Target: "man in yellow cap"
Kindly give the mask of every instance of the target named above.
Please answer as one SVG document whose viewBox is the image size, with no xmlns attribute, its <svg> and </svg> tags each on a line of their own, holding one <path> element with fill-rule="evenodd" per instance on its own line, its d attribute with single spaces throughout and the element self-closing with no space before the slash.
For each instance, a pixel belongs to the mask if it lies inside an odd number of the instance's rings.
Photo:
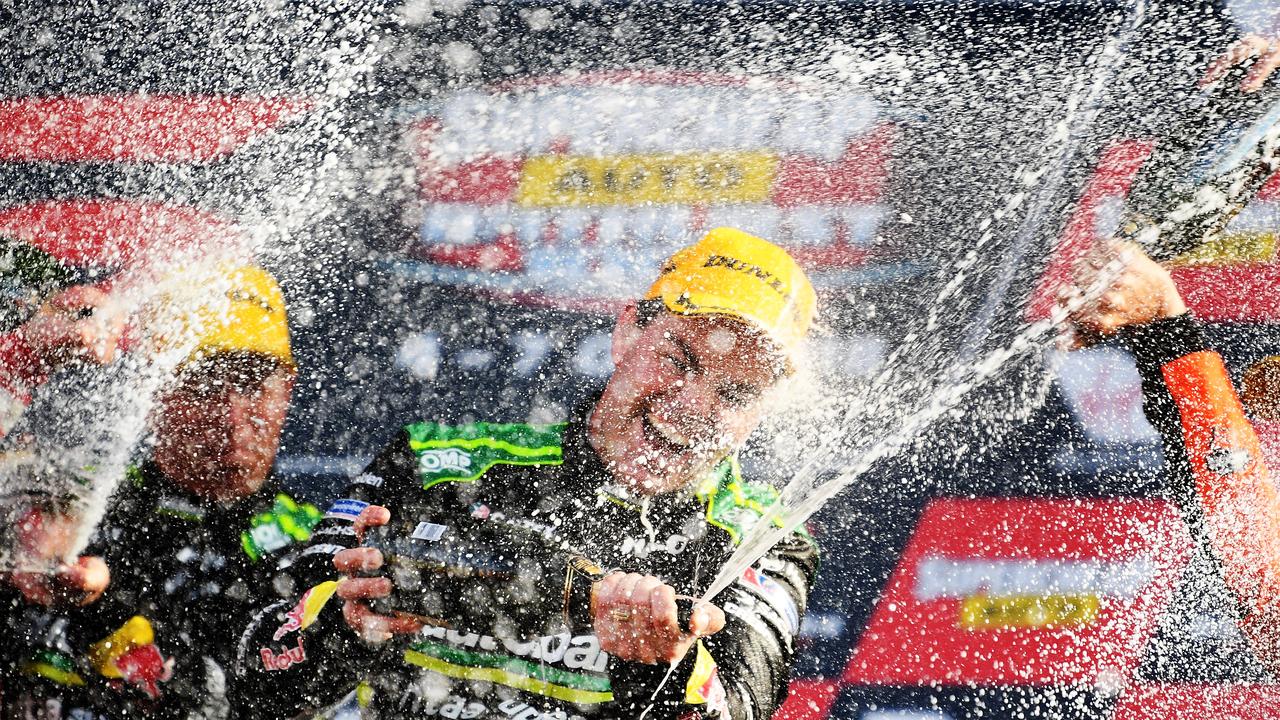
<svg viewBox="0 0 1280 720">
<path fill-rule="evenodd" d="M 721 227 L 669 260 L 643 300 L 628 304 L 619 316 L 611 347 L 615 369 L 605 387 L 559 425 L 411 423 L 351 484 L 318 526 L 313 544 L 292 568 L 305 597 L 265 608 L 247 629 L 237 667 L 246 705 L 262 715 L 289 716 L 305 708 L 332 704 L 363 678 L 363 692 L 350 696 L 374 707 L 378 717 L 555 718 L 638 718 L 653 718 L 770 717 L 785 697 L 792 654 L 817 560 L 816 546 L 803 532 L 788 536 L 710 603 L 697 602 L 719 569 L 778 499 L 772 486 L 743 479 L 735 454 L 766 413 L 769 393 L 801 362 L 801 347 L 815 312 L 815 290 L 790 255 L 763 239 Z"/>
<path fill-rule="evenodd" d="M 65 714 L 79 707 L 91 716 L 226 717 L 230 712 L 227 671 L 240 631 L 253 611 L 278 596 L 274 580 L 277 561 L 306 541 L 321 512 L 295 500 L 268 481 L 290 401 L 296 370 L 290 347 L 283 294 L 273 277 L 259 267 L 223 269 L 195 284 L 203 294 L 182 320 L 183 339 L 195 348 L 162 393 L 151 421 L 148 458 L 131 468 L 115 494 L 87 552 L 104 560 L 111 576 L 105 594 L 90 606 L 68 613 L 67 636 L 52 661 L 47 647 L 34 648 L 44 661 L 19 663 L 26 677 L 9 679 L 45 698 L 58 695 Z"/>
</svg>

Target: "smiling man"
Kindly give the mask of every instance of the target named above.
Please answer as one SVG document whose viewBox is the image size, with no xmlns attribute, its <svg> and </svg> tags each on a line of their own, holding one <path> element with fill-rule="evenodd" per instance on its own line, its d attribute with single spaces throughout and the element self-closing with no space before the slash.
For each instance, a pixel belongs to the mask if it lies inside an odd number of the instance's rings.
<svg viewBox="0 0 1280 720">
<path fill-rule="evenodd" d="M 363 679 L 360 702 L 373 704 L 378 717 L 575 718 L 651 718 L 769 718 L 785 697 L 794 643 L 818 560 L 809 536 L 797 533 L 779 544 L 712 603 L 677 603 L 701 595 L 729 556 L 776 501 L 774 488 L 742 479 L 735 454 L 765 415 L 768 395 L 794 368 L 815 310 L 815 294 L 802 269 L 779 247 L 734 229 L 718 228 L 670 259 L 645 297 L 621 312 L 613 338 L 614 374 L 564 424 L 410 424 L 332 506 L 294 570 L 305 597 L 264 609 L 244 635 L 238 667 L 246 713 L 280 716 L 334 703 Z"/>
</svg>

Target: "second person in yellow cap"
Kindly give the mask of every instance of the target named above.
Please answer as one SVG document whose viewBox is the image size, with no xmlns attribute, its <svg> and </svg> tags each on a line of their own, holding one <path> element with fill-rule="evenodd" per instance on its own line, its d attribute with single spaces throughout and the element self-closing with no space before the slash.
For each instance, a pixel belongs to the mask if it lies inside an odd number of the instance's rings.
<svg viewBox="0 0 1280 720">
<path fill-rule="evenodd" d="M 40 702 L 56 700 L 67 714 L 79 711 L 94 717 L 230 717 L 232 697 L 231 662 L 239 634 L 252 610 L 280 596 L 275 565 L 288 553 L 300 550 L 321 515 L 315 507 L 295 500 L 269 480 L 297 373 L 290 347 L 284 296 L 274 278 L 258 266 L 221 269 L 198 286 L 202 294 L 182 324 L 190 337 L 172 338 L 195 348 L 162 392 L 150 421 L 150 439 L 145 457 L 130 469 L 114 495 L 87 552 L 104 559 L 111 578 L 101 599 L 70 614 L 64 656 L 28 666 L 22 684 Z"/>
</svg>

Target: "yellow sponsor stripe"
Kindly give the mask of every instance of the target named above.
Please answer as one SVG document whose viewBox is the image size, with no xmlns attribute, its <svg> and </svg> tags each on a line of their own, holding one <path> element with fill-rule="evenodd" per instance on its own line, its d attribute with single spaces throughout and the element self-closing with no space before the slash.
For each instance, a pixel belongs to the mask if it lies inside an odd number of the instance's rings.
<svg viewBox="0 0 1280 720">
<path fill-rule="evenodd" d="M 525 161 L 516 197 L 518 205 L 532 207 L 560 206 L 720 203 L 760 203 L 768 200 L 778 166 L 778 157 L 771 152 L 734 152 L 663 154 L 628 154 L 605 157 L 553 155 L 532 157 Z"/>
<path fill-rule="evenodd" d="M 709 700 L 702 692 L 702 686 L 710 679 L 717 668 L 717 663 L 704 646 L 701 640 L 698 640 L 696 646 L 696 658 L 694 668 L 686 685 L 685 704 L 704 704 Z"/>
<path fill-rule="evenodd" d="M 456 665 L 413 650 L 407 650 L 404 655 L 404 660 L 413 665 L 456 679 L 475 680 L 490 682 L 567 702 L 582 704 L 598 704 L 612 701 L 613 696 L 611 692 L 580 690 L 559 685 L 527 676 L 517 675 L 498 668 L 472 667 Z"/>
<path fill-rule="evenodd" d="M 327 581 L 315 586 L 308 591 L 302 599 L 303 609 L 303 614 L 300 620 L 300 629 L 306 629 L 314 623 L 329 601 L 334 596 L 339 585 L 339 581 Z"/>
<path fill-rule="evenodd" d="M 546 446 L 535 448 L 528 448 L 492 438 L 485 437 L 470 439 L 454 439 L 411 441 L 410 446 L 414 451 L 440 447 L 449 448 L 464 448 L 473 449 L 477 447 L 488 447 L 505 451 L 517 456 L 528 457 L 537 457 L 549 455 L 559 456 L 562 452 L 559 446 Z"/>
</svg>

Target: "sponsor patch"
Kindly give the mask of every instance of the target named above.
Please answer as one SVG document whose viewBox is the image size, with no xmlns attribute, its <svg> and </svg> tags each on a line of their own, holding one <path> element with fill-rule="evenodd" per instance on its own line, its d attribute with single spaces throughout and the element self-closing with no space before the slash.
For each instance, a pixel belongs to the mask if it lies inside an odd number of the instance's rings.
<svg viewBox="0 0 1280 720">
<path fill-rule="evenodd" d="M 441 539 L 446 530 L 445 526 L 423 521 L 419 523 L 411 535 L 413 539 L 435 542 Z"/>
<path fill-rule="evenodd" d="M 439 449 L 423 450 L 419 456 L 419 470 L 423 473 L 435 473 L 443 471 L 458 472 L 469 472 L 472 464 L 470 453 L 456 448 L 445 448 Z"/>
<path fill-rule="evenodd" d="M 262 553 L 270 553 L 280 549 L 290 544 L 293 540 L 276 524 L 263 524 L 248 530 L 251 538 Z"/>
<path fill-rule="evenodd" d="M 718 665 L 700 640 L 696 647 L 696 658 L 694 668 L 686 685 L 685 702 L 691 704 L 705 704 L 707 711 L 720 717 L 730 718 L 726 692 L 718 676 Z"/>
<path fill-rule="evenodd" d="M 273 634 L 273 641 L 279 641 L 288 633 L 304 629 L 310 626 L 328 601 L 337 590 L 337 581 L 327 581 L 308 590 L 294 607 L 286 613 L 284 621 Z"/>
<path fill-rule="evenodd" d="M 358 517 L 361 511 L 369 505 L 368 503 L 353 499 L 346 498 L 335 501 L 325 515 L 324 518 L 334 518 L 355 521 Z"/>
<path fill-rule="evenodd" d="M 743 584 L 774 607 L 785 620 L 792 634 L 798 633 L 800 626 L 800 615 L 797 605 L 788 592 L 778 583 L 753 567 L 748 567 L 743 574 Z"/>
</svg>

